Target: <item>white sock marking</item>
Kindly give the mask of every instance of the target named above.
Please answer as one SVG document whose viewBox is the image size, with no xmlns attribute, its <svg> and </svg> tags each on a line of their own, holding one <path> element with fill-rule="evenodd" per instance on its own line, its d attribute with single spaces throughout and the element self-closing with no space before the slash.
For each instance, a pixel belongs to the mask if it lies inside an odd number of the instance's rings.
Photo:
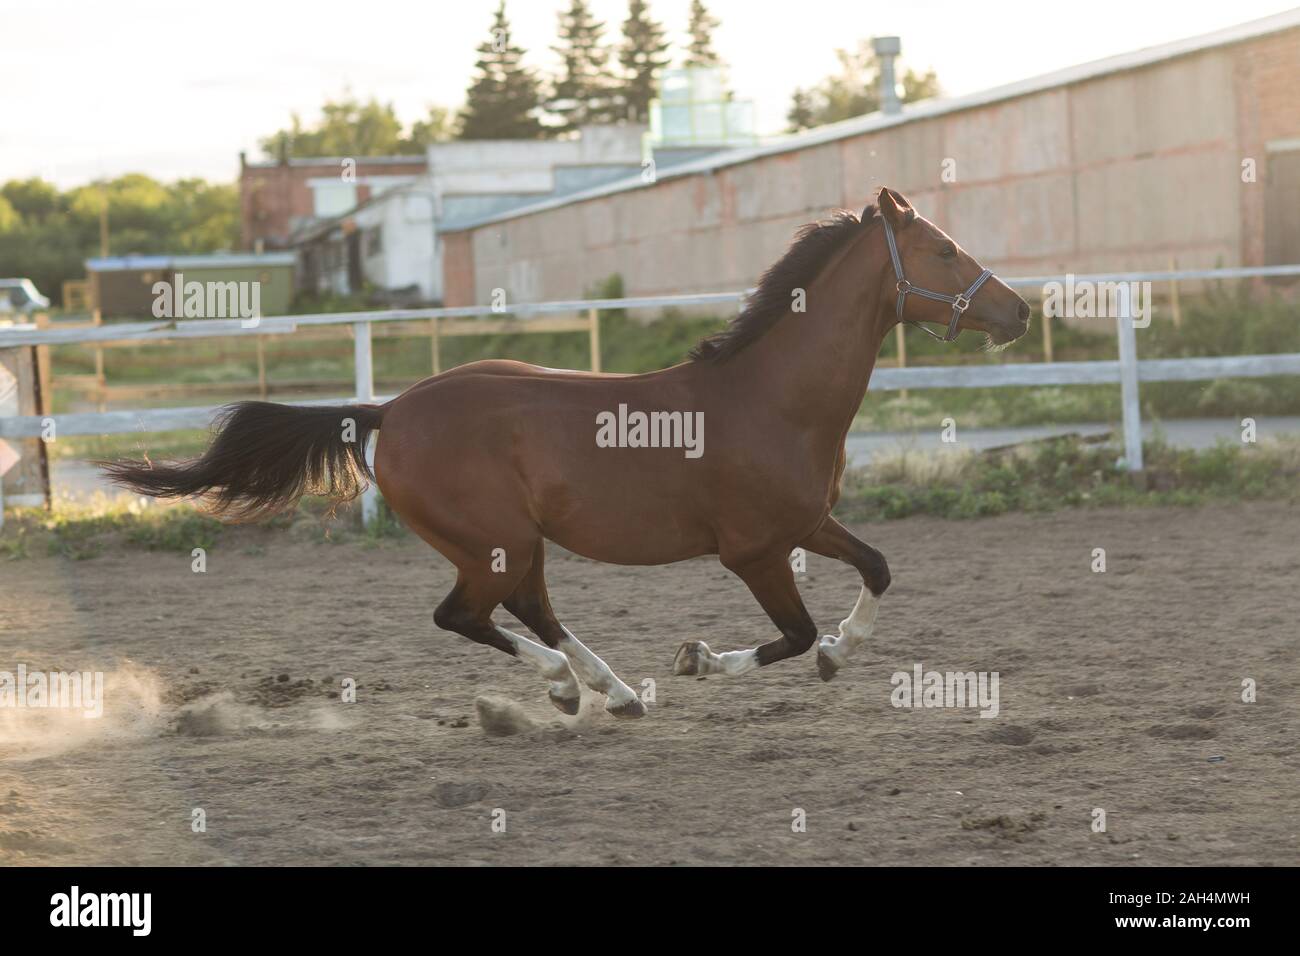
<svg viewBox="0 0 1300 956">
<path fill-rule="evenodd" d="M 881 599 L 873 594 L 864 586 L 861 591 L 858 600 L 849 616 L 840 623 L 839 637 L 824 636 L 819 642 L 819 652 L 830 660 L 837 666 L 842 666 L 856 649 L 868 641 L 873 631 L 876 617 Z"/>
<path fill-rule="evenodd" d="M 756 649 L 724 652 L 720 654 L 712 652 L 706 643 L 700 641 L 698 649 L 701 659 L 699 663 L 699 675 L 718 674 L 729 676 L 738 676 L 756 670 L 759 666 Z"/>
<path fill-rule="evenodd" d="M 612 707 L 618 707 L 626 704 L 637 697 L 635 692 L 622 681 L 603 660 L 583 644 L 566 628 L 561 625 L 564 636 L 558 643 L 558 649 L 566 657 L 582 680 L 591 688 L 608 696 Z"/>
<path fill-rule="evenodd" d="M 756 648 L 737 651 L 731 651 L 716 655 L 712 655 L 711 663 L 717 663 L 721 673 L 731 676 L 737 676 L 758 669 L 759 665 Z"/>
<path fill-rule="evenodd" d="M 495 626 L 495 630 L 513 645 L 518 657 L 534 665 L 550 682 L 552 695 L 564 700 L 572 700 L 580 697 L 580 687 L 565 655 L 559 651 L 551 649 L 499 626 Z"/>
</svg>

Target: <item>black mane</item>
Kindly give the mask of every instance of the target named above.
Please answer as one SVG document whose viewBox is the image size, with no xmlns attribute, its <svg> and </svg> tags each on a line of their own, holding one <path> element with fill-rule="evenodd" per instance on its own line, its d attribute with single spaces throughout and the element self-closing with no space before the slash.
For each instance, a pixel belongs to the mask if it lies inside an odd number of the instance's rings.
<svg viewBox="0 0 1300 956">
<path fill-rule="evenodd" d="M 725 362 L 756 341 L 790 310 L 793 290 L 797 288 L 807 289 L 832 255 L 848 237 L 857 233 L 863 222 L 873 218 L 874 208 L 869 206 L 862 219 L 852 212 L 839 209 L 829 218 L 801 227 L 786 254 L 764 273 L 756 290 L 748 299 L 743 310 L 726 328 L 703 339 L 688 353 L 692 361 Z"/>
</svg>

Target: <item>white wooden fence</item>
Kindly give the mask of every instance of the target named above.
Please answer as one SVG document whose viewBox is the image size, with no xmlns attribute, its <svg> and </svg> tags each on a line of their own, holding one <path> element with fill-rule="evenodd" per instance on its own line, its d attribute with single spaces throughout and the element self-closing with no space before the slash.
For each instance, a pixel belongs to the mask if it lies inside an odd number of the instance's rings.
<svg viewBox="0 0 1300 956">
<path fill-rule="evenodd" d="M 1100 384 L 1120 384 L 1126 468 L 1142 469 L 1139 382 L 1300 375 L 1300 353 L 1150 360 L 1138 360 L 1129 283 L 1300 276 L 1300 265 L 1189 271 L 1076 275 L 1073 283 L 1119 283 L 1117 302 L 1118 360 L 875 369 L 870 383 L 873 390 Z M 354 338 L 355 395 L 300 403 L 317 404 L 375 400 L 371 343 L 371 325 L 383 322 L 510 315 L 523 321 L 547 315 L 587 312 L 591 310 L 717 306 L 738 307 L 748 292 L 726 292 L 698 295 L 562 301 L 491 307 L 435 308 L 270 317 L 260 319 L 255 327 L 245 328 L 241 320 L 154 321 L 72 329 L 0 329 L 0 349 L 17 346 L 287 334 L 305 326 L 351 324 Z M 207 427 L 219 405 L 0 418 L 0 438 L 41 438 L 51 418 L 57 435 L 117 434 Z M 1066 276 L 1041 276 L 1003 279 L 1010 287 L 1041 288 L 1050 282 L 1065 282 Z M 377 501 L 373 488 L 363 499 L 363 516 L 367 523 L 374 517 Z M 0 523 L 3 517 L 3 493 L 0 487 Z"/>
</svg>

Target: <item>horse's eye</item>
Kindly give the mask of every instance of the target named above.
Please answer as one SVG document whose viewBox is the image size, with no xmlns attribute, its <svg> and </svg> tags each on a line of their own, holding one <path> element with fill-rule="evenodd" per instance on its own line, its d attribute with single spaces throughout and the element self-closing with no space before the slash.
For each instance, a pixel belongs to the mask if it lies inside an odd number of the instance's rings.
<svg viewBox="0 0 1300 956">
<path fill-rule="evenodd" d="M 941 257 L 945 259 L 955 259 L 957 256 L 957 251 L 955 247 L 950 245 L 944 247 L 941 253 Z"/>
</svg>

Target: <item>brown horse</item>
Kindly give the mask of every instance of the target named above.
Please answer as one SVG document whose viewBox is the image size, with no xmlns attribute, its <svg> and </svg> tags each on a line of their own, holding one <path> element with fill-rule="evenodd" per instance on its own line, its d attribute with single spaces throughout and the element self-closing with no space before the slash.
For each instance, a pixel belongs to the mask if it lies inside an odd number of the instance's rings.
<svg viewBox="0 0 1300 956">
<path fill-rule="evenodd" d="M 565 713 L 577 712 L 580 680 L 608 697 L 606 709 L 618 716 L 642 716 L 646 710 L 637 695 L 557 620 L 548 597 L 543 566 L 546 539 L 587 558 L 627 565 L 658 565 L 713 553 L 746 584 L 781 634 L 756 648 L 715 653 L 701 640 L 682 643 L 674 662 L 674 674 L 740 674 L 807 651 L 819 634 L 796 588 L 789 555 L 797 547 L 851 564 L 864 585 L 852 613 L 818 647 L 819 675 L 828 681 L 871 633 L 879 600 L 891 581 L 885 558 L 830 516 L 845 465 L 845 437 L 863 399 L 882 340 L 899 320 L 983 331 L 994 345 L 1008 343 L 1026 332 L 1030 308 L 1009 287 L 994 278 L 893 190 L 881 189 L 876 206 L 804 227 L 729 328 L 701 342 L 684 364 L 642 375 L 614 375 L 547 369 L 510 361 L 478 361 L 425 380 L 386 404 L 303 408 L 247 401 L 227 409 L 211 447 L 196 460 L 176 464 L 102 463 L 113 480 L 155 496 L 200 496 L 215 514 L 251 518 L 291 506 L 304 492 L 353 498 L 373 476 L 391 510 L 457 567 L 457 582 L 433 614 L 437 625 L 534 663 L 549 682 L 551 700 Z M 491 614 L 501 604 L 542 642 L 532 641 L 495 623 Z M 379 430 L 372 476 L 363 451 L 373 430 Z"/>
</svg>

